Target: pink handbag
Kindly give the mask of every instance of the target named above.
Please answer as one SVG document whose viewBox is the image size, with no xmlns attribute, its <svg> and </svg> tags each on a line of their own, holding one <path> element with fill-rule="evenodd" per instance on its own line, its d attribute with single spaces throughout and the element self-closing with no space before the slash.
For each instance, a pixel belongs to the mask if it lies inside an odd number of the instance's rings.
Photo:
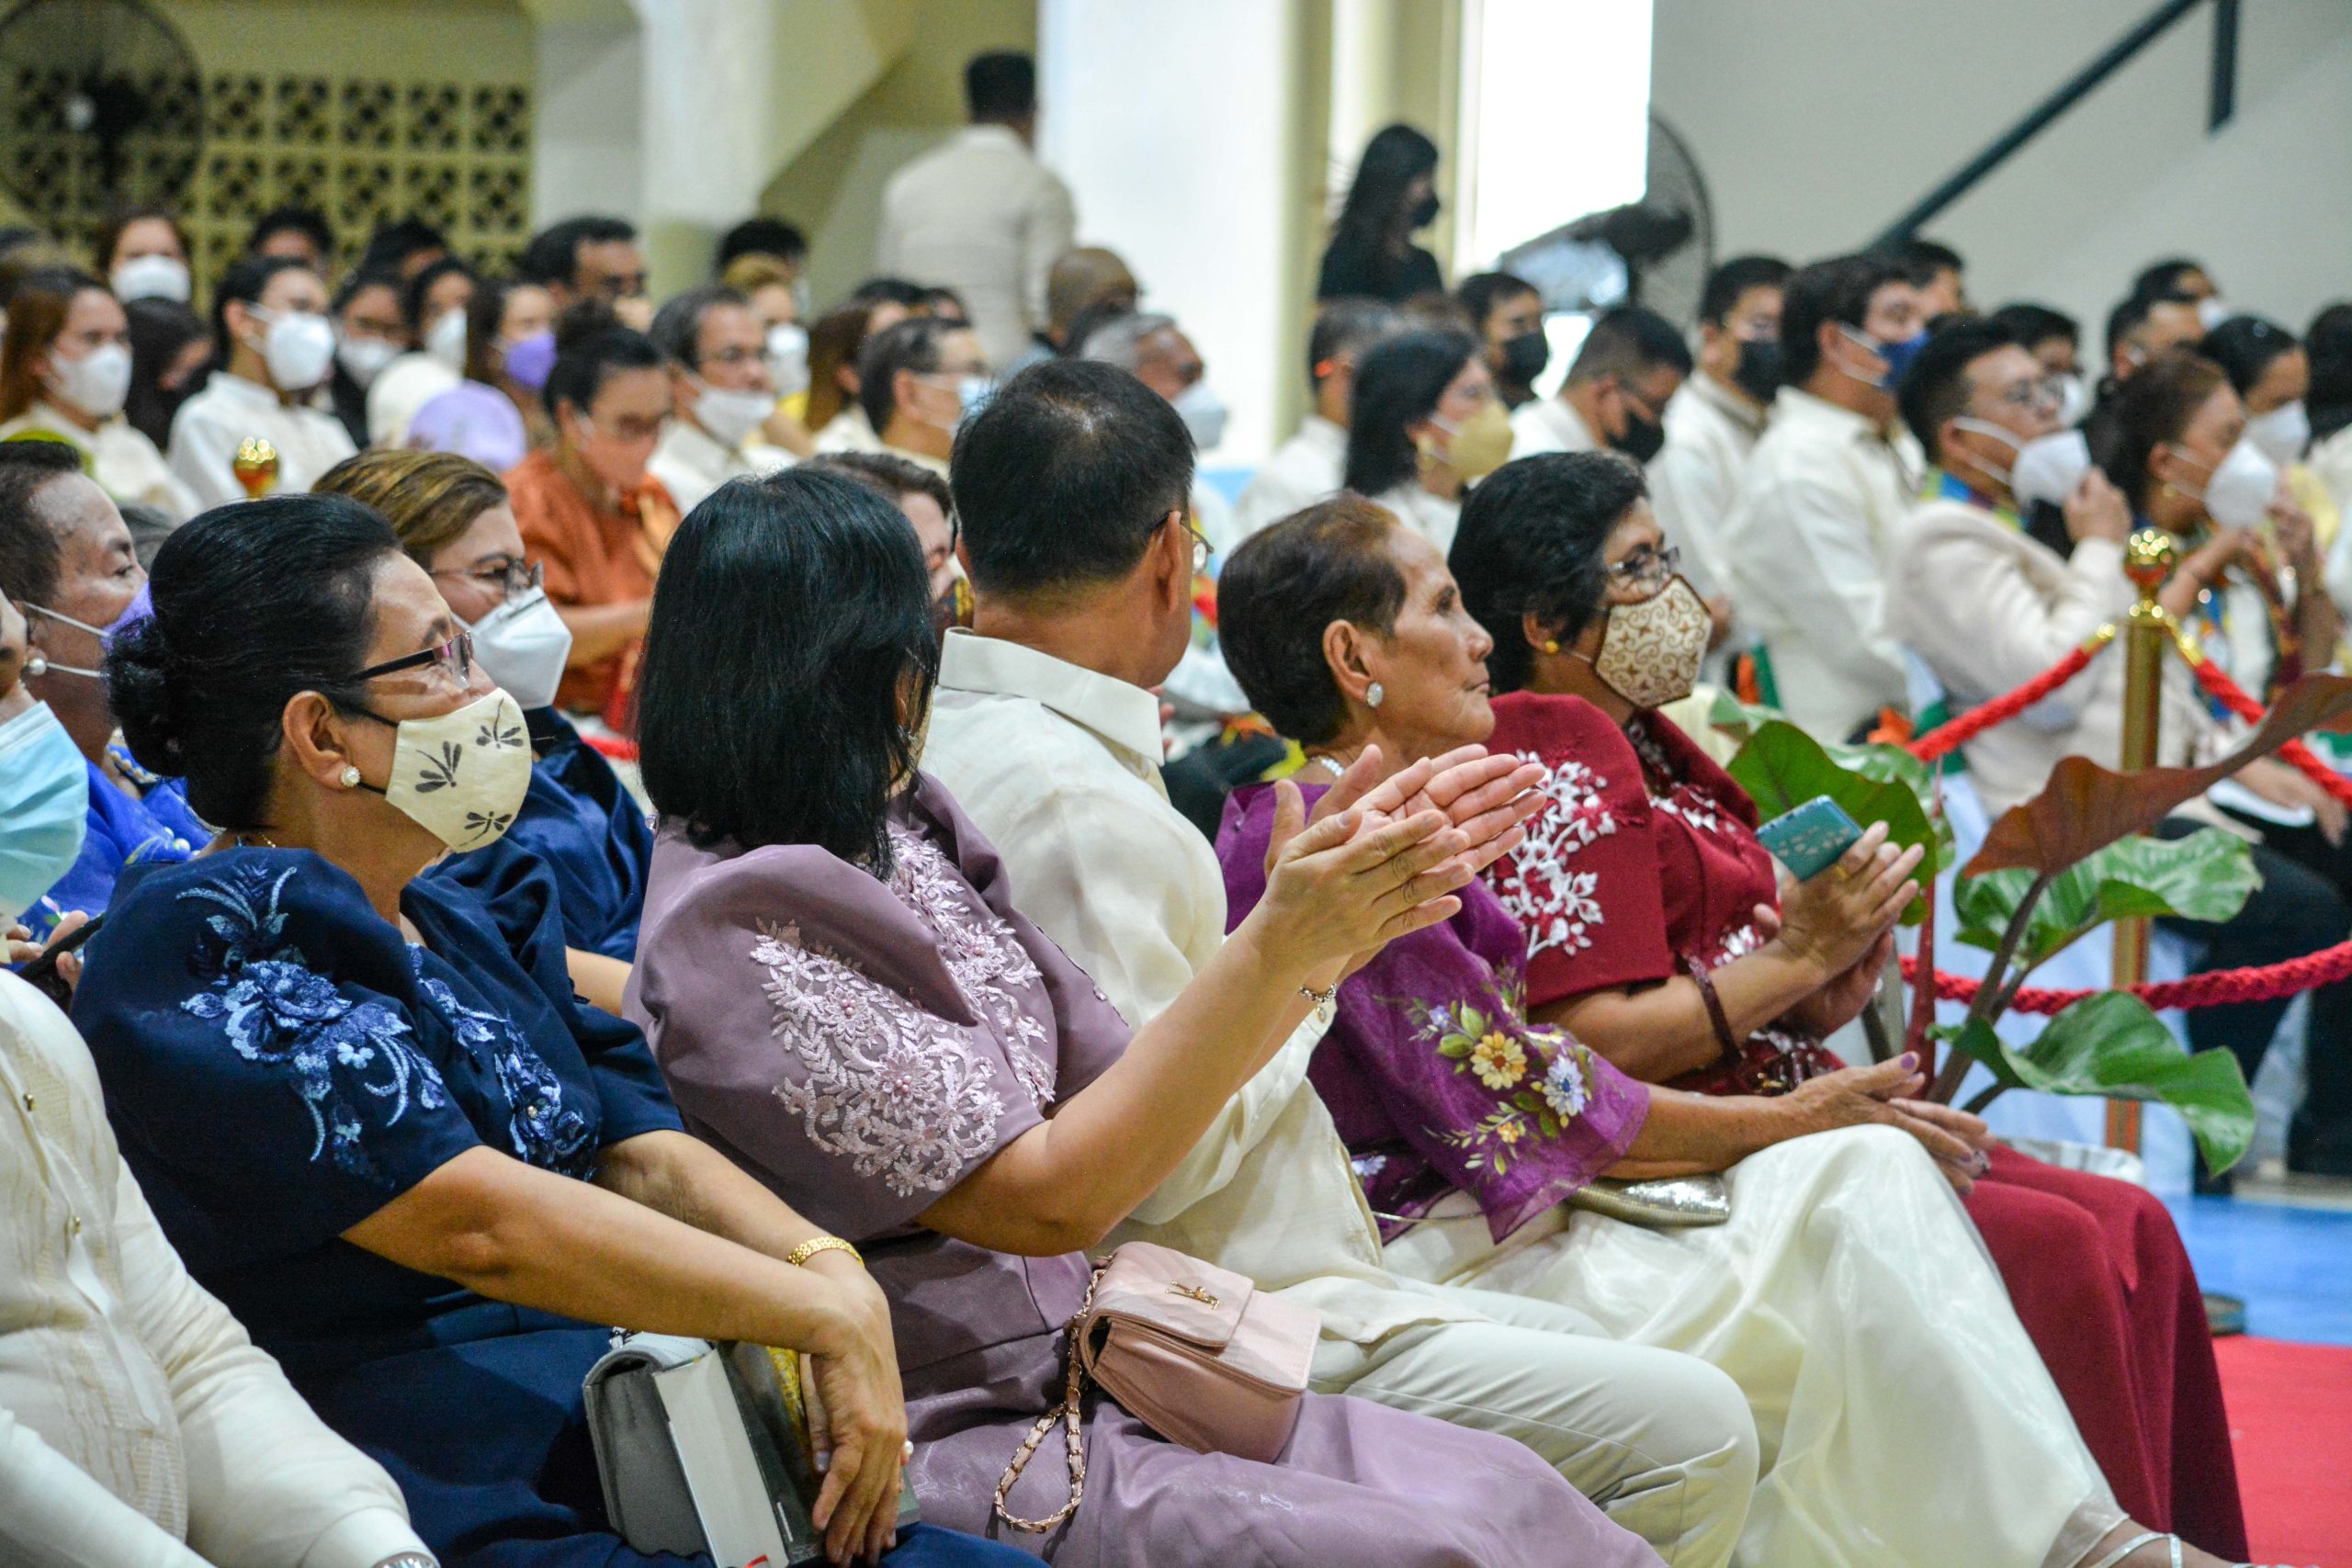
<svg viewBox="0 0 2352 1568">
<path fill-rule="evenodd" d="M 1269 1463 L 1283 1450 L 1295 1425 L 1321 1321 L 1315 1311 L 1258 1292 L 1252 1280 L 1170 1249 L 1137 1241 L 1096 1263 L 1088 1295 L 1069 1325 L 1070 1362 L 1064 1401 L 1034 1426 L 996 1487 L 995 1513 L 1012 1528 L 1042 1534 L 1073 1517 L 1082 1499 L 1085 1472 L 1080 1403 L 1089 1374 L 1117 1404 L 1162 1437 L 1199 1452 L 1223 1452 Z M 1045 1520 L 1024 1520 L 1009 1512 L 1006 1498 L 1035 1450 L 1057 1420 L 1064 1424 L 1071 1489 L 1068 1504 Z"/>
</svg>

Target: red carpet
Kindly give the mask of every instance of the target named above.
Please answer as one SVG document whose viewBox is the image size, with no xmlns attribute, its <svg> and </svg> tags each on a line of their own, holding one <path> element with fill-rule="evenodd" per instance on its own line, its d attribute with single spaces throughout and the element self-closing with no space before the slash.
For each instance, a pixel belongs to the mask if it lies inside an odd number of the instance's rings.
<svg viewBox="0 0 2352 1568">
<path fill-rule="evenodd" d="M 2322 1568 L 2352 1568 L 2352 1349 L 2250 1337 L 2218 1340 L 2216 1347 L 2255 1560 L 2259 1562 L 2317 1564 Z"/>
</svg>

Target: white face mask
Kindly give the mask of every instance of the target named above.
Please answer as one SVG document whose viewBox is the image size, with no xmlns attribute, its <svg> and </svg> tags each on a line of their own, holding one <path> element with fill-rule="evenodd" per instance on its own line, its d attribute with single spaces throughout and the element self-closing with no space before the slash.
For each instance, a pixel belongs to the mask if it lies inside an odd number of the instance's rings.
<svg viewBox="0 0 2352 1568">
<path fill-rule="evenodd" d="M 2010 490 L 2019 504 L 2029 506 L 2042 503 L 2062 504 L 2092 466 L 2086 440 L 2080 431 L 2069 428 L 2057 431 L 2025 444 L 2018 451 L 2010 471 Z"/>
<path fill-rule="evenodd" d="M 2242 439 L 2212 471 L 2201 491 L 2176 486 L 2202 503 L 2209 517 L 2221 527 L 2253 528 L 2264 520 L 2276 495 L 2279 477 L 2277 466 L 2257 447 Z M 2201 460 L 2190 454 L 2181 454 L 2188 462 L 2201 466 Z"/>
<path fill-rule="evenodd" d="M 510 599 L 468 628 L 473 636 L 475 659 L 488 674 L 526 711 L 552 705 L 572 644 L 572 634 L 541 588 Z"/>
<path fill-rule="evenodd" d="M 1221 442 L 1228 414 L 1227 407 L 1212 387 L 1204 379 L 1192 383 L 1170 402 L 1192 435 L 1198 451 L 1208 452 Z"/>
<path fill-rule="evenodd" d="M 333 325 L 323 314 L 301 311 L 280 312 L 249 305 L 249 312 L 266 328 L 262 350 L 266 369 L 274 386 L 282 392 L 302 392 L 316 387 L 328 377 L 337 347 Z"/>
<path fill-rule="evenodd" d="M 51 384 L 58 399 L 82 412 L 98 420 L 110 419 L 123 409 L 131 378 L 132 363 L 130 351 L 119 343 L 106 343 L 78 359 L 68 359 L 53 353 L 51 357 Z"/>
<path fill-rule="evenodd" d="M 503 690 L 496 690 L 442 716 L 398 720 L 390 781 L 377 792 L 454 851 L 461 852 L 487 845 L 507 831 L 525 799 L 531 773 L 532 754 L 522 713 L 514 698 Z"/>
<path fill-rule="evenodd" d="M 712 388 L 696 378 L 697 395 L 691 412 L 695 422 L 723 446 L 731 449 L 739 447 L 775 411 L 778 400 L 775 393 Z"/>
<path fill-rule="evenodd" d="M 797 323 L 778 323 L 768 327 L 765 336 L 765 355 L 773 382 L 780 397 L 789 397 L 806 390 L 809 384 L 808 331 Z"/>
<path fill-rule="evenodd" d="M 462 372 L 466 356 L 467 336 L 467 311 L 461 308 L 445 310 L 427 331 L 424 345 L 427 353 L 453 371 Z"/>
<path fill-rule="evenodd" d="M 2249 416 L 2243 437 L 2281 468 L 2298 461 L 2311 440 L 2312 430 L 2304 401 L 2297 399 L 2262 414 Z"/>
<path fill-rule="evenodd" d="M 366 389 L 386 365 L 401 352 L 398 345 L 385 339 L 370 336 L 347 335 L 341 338 L 336 346 L 336 359 L 356 386 Z"/>
<path fill-rule="evenodd" d="M 2090 397 L 2087 384 L 2081 374 L 2075 372 L 2063 372 L 2057 378 L 2060 393 L 2058 417 L 2063 426 L 2071 427 L 2080 423 L 2090 410 Z"/>
<path fill-rule="evenodd" d="M 2210 333 L 2233 317 L 2234 310 L 2218 295 L 2199 300 L 2196 308 L 2200 325 L 2205 332 Z"/>
<path fill-rule="evenodd" d="M 187 264 L 174 257 L 152 254 L 129 259 L 113 269 L 109 280 L 112 291 L 121 303 L 152 297 L 186 304 L 191 297 L 191 275 Z"/>
</svg>

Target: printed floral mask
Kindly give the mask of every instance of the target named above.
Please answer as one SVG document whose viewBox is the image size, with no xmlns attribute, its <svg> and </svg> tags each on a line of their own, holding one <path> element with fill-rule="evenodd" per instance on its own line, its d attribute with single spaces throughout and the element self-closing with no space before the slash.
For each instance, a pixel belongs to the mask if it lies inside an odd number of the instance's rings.
<svg viewBox="0 0 2352 1568">
<path fill-rule="evenodd" d="M 1640 603 L 1611 606 L 1598 654 L 1591 661 L 1596 677 L 1638 710 L 1650 710 L 1689 695 L 1702 667 L 1713 624 L 1705 602 L 1686 579 L 1677 575 L 1656 595 Z"/>
<path fill-rule="evenodd" d="M 491 843 L 509 829 L 525 797 L 531 775 L 532 757 L 522 711 L 512 696 L 500 688 L 446 715 L 398 721 L 390 782 L 380 792 L 395 807 L 435 834 L 452 851 L 465 852 Z"/>
</svg>

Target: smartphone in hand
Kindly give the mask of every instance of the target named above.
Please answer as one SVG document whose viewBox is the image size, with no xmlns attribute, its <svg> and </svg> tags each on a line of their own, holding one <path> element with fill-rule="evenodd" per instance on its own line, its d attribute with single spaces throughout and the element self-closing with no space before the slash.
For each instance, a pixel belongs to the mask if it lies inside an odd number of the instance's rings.
<svg viewBox="0 0 2352 1568">
<path fill-rule="evenodd" d="M 1758 840 L 1800 881 L 1807 881 L 1836 863 L 1862 836 L 1864 830 L 1837 803 L 1826 795 L 1814 798 L 1758 829 Z"/>
</svg>

